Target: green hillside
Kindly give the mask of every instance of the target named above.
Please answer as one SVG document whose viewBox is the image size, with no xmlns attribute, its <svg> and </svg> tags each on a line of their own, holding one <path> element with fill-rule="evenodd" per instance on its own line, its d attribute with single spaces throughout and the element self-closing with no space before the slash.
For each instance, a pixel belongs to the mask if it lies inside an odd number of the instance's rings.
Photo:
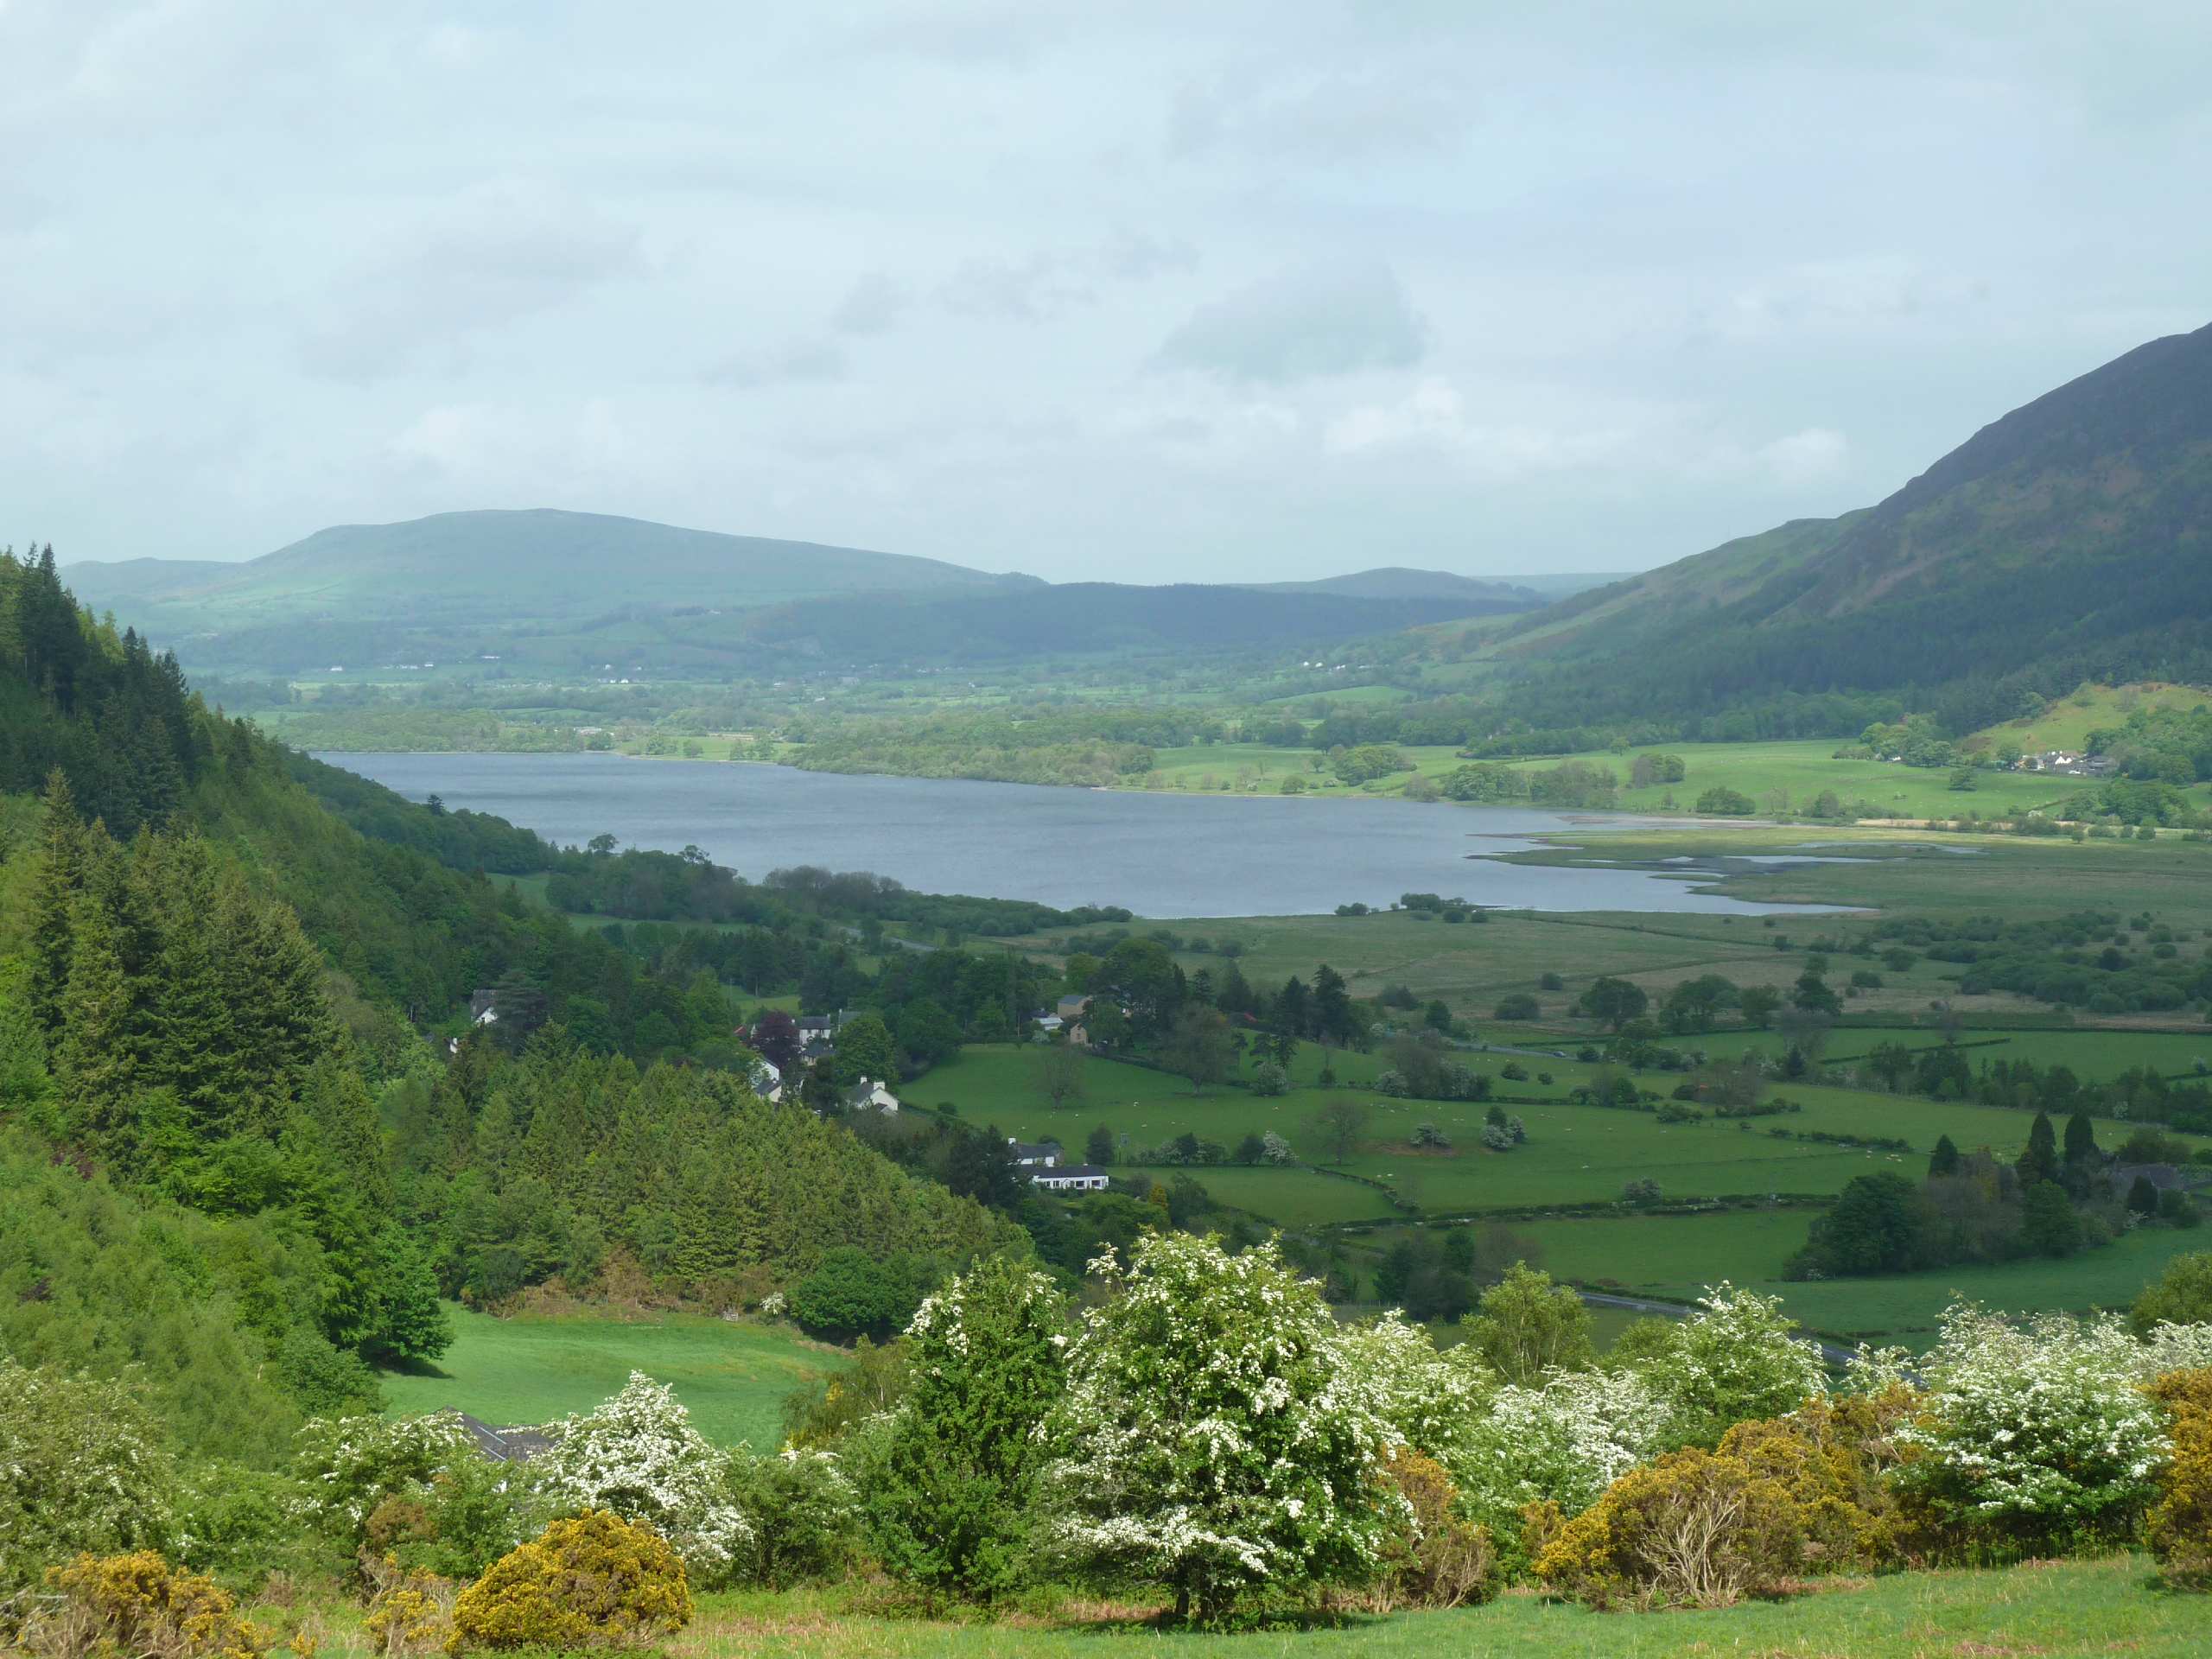
<svg viewBox="0 0 2212 1659">
<path fill-rule="evenodd" d="M 1792 696 L 1908 691 L 1942 707 L 1961 731 L 2020 713 L 2028 695 L 2058 696 L 2081 682 L 2212 677 L 2212 327 L 2152 341 L 2004 416 L 1877 505 L 1832 519 L 1796 521 L 1556 605 L 1489 637 L 1488 653 L 1509 674 L 1508 707 L 1538 728 L 1711 712 Z"/>
<path fill-rule="evenodd" d="M 994 576 L 944 562 L 815 543 L 727 535 L 613 516 L 543 510 L 453 512 L 391 524 L 336 526 L 239 565 L 146 559 L 71 567 L 63 574 L 93 609 L 123 611 L 193 665 L 288 672 L 343 664 L 507 656 L 503 641 L 548 634 L 570 647 L 535 650 L 582 668 L 594 653 L 629 651 L 649 634 L 625 624 L 680 613 L 703 618 L 821 595 L 886 591 L 987 591 L 1031 579 Z"/>
</svg>

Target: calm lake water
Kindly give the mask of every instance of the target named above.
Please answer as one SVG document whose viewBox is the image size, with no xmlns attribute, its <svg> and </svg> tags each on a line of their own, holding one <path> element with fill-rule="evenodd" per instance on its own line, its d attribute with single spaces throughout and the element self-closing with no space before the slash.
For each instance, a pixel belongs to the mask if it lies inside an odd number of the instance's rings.
<svg viewBox="0 0 2212 1659">
<path fill-rule="evenodd" d="M 1351 901 L 1387 906 L 1403 893 L 1426 891 L 1502 907 L 1758 914 L 1766 908 L 1690 891 L 1694 878 L 1618 868 L 1528 868 L 1498 863 L 1483 855 L 1529 847 L 1526 836 L 1567 828 L 1566 817 L 1535 810 L 1362 801 L 1115 792 L 981 782 L 817 773 L 781 766 L 635 759 L 604 754 L 324 754 L 320 757 L 421 801 L 435 791 L 449 806 L 495 814 L 565 846 L 611 832 L 623 845 L 671 851 L 696 844 L 716 861 L 756 880 L 774 868 L 804 863 L 887 874 L 918 890 L 1028 899 L 1062 907 L 1109 903 L 1157 918 L 1319 913 Z"/>
</svg>

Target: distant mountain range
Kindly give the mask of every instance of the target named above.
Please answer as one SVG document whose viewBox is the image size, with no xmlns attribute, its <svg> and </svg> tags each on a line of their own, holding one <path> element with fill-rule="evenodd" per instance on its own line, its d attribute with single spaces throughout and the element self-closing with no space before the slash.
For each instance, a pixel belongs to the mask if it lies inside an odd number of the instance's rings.
<svg viewBox="0 0 2212 1659">
<path fill-rule="evenodd" d="M 1725 709 L 1787 694 L 1895 691 L 1979 705 L 1967 712 L 1997 718 L 2028 690 L 2051 696 L 2083 680 L 2212 679 L 2212 327 L 2150 342 L 2003 416 L 1878 505 L 1831 519 L 1798 520 L 1564 601 L 1487 633 L 1486 653 L 1511 677 L 1508 702 L 1531 722 L 1567 724 Z"/>
<path fill-rule="evenodd" d="M 111 610 L 200 670 L 276 674 L 493 659 L 568 674 L 648 668 L 657 674 L 715 677 L 765 645 L 825 663 L 992 659 L 1046 652 L 1314 647 L 1438 620 L 1534 610 L 1543 600 L 1531 589 L 1440 573 L 1395 569 L 1255 588 L 1201 585 L 1049 584 L 1030 575 L 988 574 L 940 561 L 834 546 L 726 535 L 604 515 L 533 510 L 448 513 L 393 524 L 338 526 L 244 563 L 148 559 L 67 565 L 65 578 L 94 610 Z"/>
</svg>

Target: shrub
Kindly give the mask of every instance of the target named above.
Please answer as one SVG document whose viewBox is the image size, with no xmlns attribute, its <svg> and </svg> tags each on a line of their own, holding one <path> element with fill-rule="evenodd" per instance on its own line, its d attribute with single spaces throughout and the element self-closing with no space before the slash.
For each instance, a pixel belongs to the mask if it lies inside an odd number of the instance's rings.
<svg viewBox="0 0 2212 1659">
<path fill-rule="evenodd" d="M 550 1430 L 553 1443 L 531 1465 L 550 1497 L 589 1512 L 601 1511 L 651 1526 L 709 1581 L 731 1575 L 753 1542 L 752 1529 L 728 1497 L 725 1458 L 690 1426 L 688 1413 L 668 1389 L 634 1371 L 624 1389 L 588 1417 L 571 1416 Z"/>
<path fill-rule="evenodd" d="M 1047 1539 L 1068 1566 L 1118 1583 L 1155 1581 L 1173 1587 L 1179 1616 L 1220 1618 L 1243 1592 L 1263 1586 L 1280 1592 L 1370 1576 L 1381 1555 L 1386 1510 L 1381 1460 L 1394 1440 L 1376 1402 L 1352 1385 L 1338 1326 L 1315 1285 L 1287 1268 L 1273 1243 L 1229 1256 L 1215 1241 L 1155 1233 L 1136 1242 L 1128 1273 L 1118 1272 L 1110 1252 L 1092 1265 L 1112 1297 L 1090 1313 L 1068 1351 L 1066 1389 L 1046 1426 L 1047 1442 L 1058 1453 L 1043 1472 Z"/>
<path fill-rule="evenodd" d="M 2185 1333 L 2205 1328 L 2161 1326 L 2160 1340 L 2138 1344 L 2116 1319 L 2101 1316 L 2082 1321 L 2048 1313 L 2018 1324 L 1970 1306 L 1955 1306 L 1944 1316 L 1942 1340 L 1928 1358 L 1925 1412 L 1897 1434 L 1916 1453 L 1897 1471 L 1901 1494 L 1934 1525 L 1986 1548 L 2048 1550 L 2121 1534 L 2156 1495 L 2155 1476 L 2165 1456 L 2163 1414 L 2140 1388 L 2190 1344 Z"/>
<path fill-rule="evenodd" d="M 1669 1408 L 1671 1445 L 1714 1447 L 1730 1427 L 1738 1422 L 1786 1414 L 1826 1390 L 1825 1369 L 1817 1346 L 1794 1337 L 1797 1324 L 1781 1314 L 1779 1299 L 1734 1289 L 1725 1281 L 1700 1299 L 1698 1312 L 1675 1327 L 1665 1346 L 1640 1367 L 1645 1381 Z"/>
<path fill-rule="evenodd" d="M 440 1413 L 397 1421 L 369 1415 L 315 1419 L 302 1427 L 296 1438 L 291 1473 L 304 1494 L 303 1515 L 320 1532 L 343 1543 L 348 1554 L 365 1541 L 367 1519 L 386 1499 L 397 1497 L 418 1501 L 435 1476 L 479 1454 L 455 1413 Z"/>
<path fill-rule="evenodd" d="M 1777 1482 L 1797 1507 L 1804 1535 L 1803 1566 L 1808 1572 L 1847 1571 L 1879 1566 L 1893 1554 L 1897 1529 L 1895 1503 L 1883 1477 L 1891 1463 L 1889 1435 L 1910 1405 L 1911 1396 L 1900 1389 L 1880 1396 L 1815 1401 L 1785 1417 L 1739 1423 L 1721 1439 L 1719 1454 L 1741 1459 L 1754 1475 Z"/>
<path fill-rule="evenodd" d="M 1472 1401 L 1456 1438 L 1438 1454 L 1459 1489 L 1461 1510 L 1518 1553 L 1526 1548 L 1516 1522 L 1531 1505 L 1555 1504 L 1564 1515 L 1580 1514 L 1615 1480 L 1667 1442 L 1668 1410 L 1636 1373 L 1617 1372 L 1556 1372 L 1538 1387 L 1502 1387 L 1488 1402 Z"/>
<path fill-rule="evenodd" d="M 1288 1074 L 1283 1067 L 1270 1061 L 1262 1063 L 1255 1071 L 1251 1086 L 1251 1092 L 1261 1096 L 1280 1096 L 1287 1093 L 1289 1086 Z"/>
<path fill-rule="evenodd" d="M 2195 1369 L 2168 1373 L 2156 1379 L 2147 1391 L 2171 1414 L 2171 1457 L 2161 1478 L 2159 1499 L 2148 1517 L 2145 1538 L 2160 1563 L 2164 1580 L 2174 1587 L 2198 1591 L 2212 1589 L 2212 1370 Z"/>
<path fill-rule="evenodd" d="M 1541 1008 L 1537 999 L 1533 995 L 1521 993 L 1506 995 L 1497 1003 L 1494 1009 L 1494 1018 L 1501 1021 L 1531 1021 L 1540 1017 Z"/>
<path fill-rule="evenodd" d="M 129 1385 L 0 1359 L 0 1591 L 35 1582 L 42 1567 L 75 1554 L 107 1555 L 164 1543 L 170 1531 L 174 1477 L 156 1423 Z"/>
<path fill-rule="evenodd" d="M 137 1659 L 252 1659 L 264 1647 L 259 1635 L 236 1611 L 232 1598 L 207 1578 L 174 1570 L 158 1552 L 146 1550 L 101 1557 L 81 1554 L 70 1566 L 49 1569 L 46 1582 L 61 1599 L 60 1605 L 41 1608 L 21 1638 L 23 1649 L 68 1659 L 116 1654 L 133 1656 Z"/>
<path fill-rule="evenodd" d="M 552 1522 L 538 1538 L 506 1554 L 457 1598 L 454 1624 L 461 1643 L 481 1647 L 565 1649 L 650 1644 L 690 1623 L 693 1607 L 683 1562 L 665 1540 L 648 1526 L 632 1524 L 605 1510 L 589 1510 Z"/>
<path fill-rule="evenodd" d="M 1400 1447 L 1386 1459 L 1385 1469 L 1403 1503 L 1402 1525 L 1387 1539 L 1373 1601 L 1379 1611 L 1402 1606 L 1449 1608 L 1487 1599 L 1495 1591 L 1492 1550 L 1487 1532 L 1459 1514 L 1457 1490 L 1441 1465 L 1415 1451 Z"/>
<path fill-rule="evenodd" d="M 888 1421 L 861 1476 L 872 1533 L 883 1564 L 894 1576 L 935 1592 L 989 1599 L 1017 1587 L 1040 1456 L 1037 1429 L 1062 1395 L 1066 1309 L 1046 1275 L 1001 1257 L 985 1262 L 922 1305 L 907 1335 L 912 1355 L 912 1387 Z"/>
<path fill-rule="evenodd" d="M 750 1517 L 754 1535 L 746 1574 L 754 1581 L 779 1588 L 802 1582 L 841 1578 L 859 1556 L 861 1539 L 861 1516 L 857 1492 L 835 1454 L 790 1446 L 779 1455 L 734 1459 L 731 1471 L 731 1491 L 741 1511 Z"/>
<path fill-rule="evenodd" d="M 1546 1584 L 1595 1606 L 1680 1605 L 1709 1608 L 1732 1605 L 1751 1595 L 1773 1594 L 1802 1569 L 1806 1555 L 1805 1517 L 1781 1481 L 1757 1473 L 1742 1458 L 1688 1448 L 1624 1474 L 1586 1512 L 1567 1522 L 1541 1550 L 1534 1571 Z"/>
<path fill-rule="evenodd" d="M 385 1659 L 413 1659 L 416 1656 L 449 1651 L 458 1642 L 454 1623 L 455 1587 L 451 1580 L 421 1568 L 406 1568 L 391 1556 L 365 1560 L 362 1569 L 372 1590 L 364 1623 L 366 1634 Z"/>
</svg>

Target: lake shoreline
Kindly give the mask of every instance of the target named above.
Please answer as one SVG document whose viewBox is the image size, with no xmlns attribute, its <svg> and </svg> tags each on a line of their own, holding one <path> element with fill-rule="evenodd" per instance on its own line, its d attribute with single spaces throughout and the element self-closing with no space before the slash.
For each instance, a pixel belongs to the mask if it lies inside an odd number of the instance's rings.
<svg viewBox="0 0 2212 1659">
<path fill-rule="evenodd" d="M 799 863 L 874 872 L 918 891 L 1039 903 L 1059 910 L 1112 905 L 1154 920 L 1327 914 L 1351 904 L 1386 910 L 1409 893 L 1434 893 L 1483 909 L 1761 915 L 1808 907 L 1759 905 L 1698 889 L 1711 880 L 1665 871 L 1510 864 L 1497 855 L 1541 850 L 1554 838 L 1667 829 L 1666 820 L 1472 804 L 1450 814 L 1404 800 L 1374 800 L 1357 812 L 1284 813 L 1249 810 L 1252 801 L 1300 798 L 1097 788 L 816 771 L 779 765 L 631 756 L 606 752 L 323 752 L 315 757 L 421 801 L 435 793 L 450 810 L 478 810 L 533 830 L 557 847 L 581 847 L 604 832 L 623 845 L 675 852 L 691 845 L 749 880 Z M 611 763 L 651 758 L 671 762 L 646 772 Z"/>
</svg>

